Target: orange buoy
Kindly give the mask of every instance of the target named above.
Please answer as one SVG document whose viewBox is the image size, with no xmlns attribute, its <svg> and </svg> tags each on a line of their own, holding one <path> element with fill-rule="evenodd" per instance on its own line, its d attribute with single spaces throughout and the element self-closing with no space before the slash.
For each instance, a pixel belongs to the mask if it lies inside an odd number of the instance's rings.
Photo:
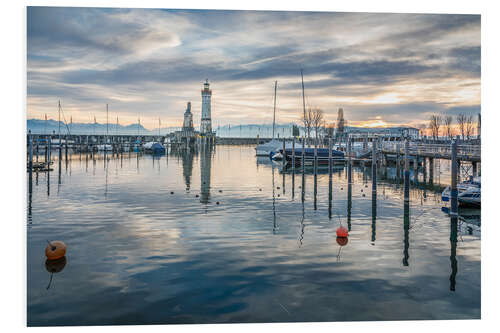
<svg viewBox="0 0 500 333">
<path fill-rule="evenodd" d="M 51 241 L 47 246 L 45 250 L 45 254 L 48 260 L 56 260 L 61 258 L 65 256 L 66 252 L 66 245 L 64 242 L 60 241 Z"/>
<path fill-rule="evenodd" d="M 336 239 L 337 243 L 341 246 L 345 246 L 348 242 L 348 237 L 337 237 Z"/>
<path fill-rule="evenodd" d="M 336 233 L 337 237 L 348 237 L 348 231 L 345 227 L 341 226 L 338 229 L 337 227 Z"/>
</svg>

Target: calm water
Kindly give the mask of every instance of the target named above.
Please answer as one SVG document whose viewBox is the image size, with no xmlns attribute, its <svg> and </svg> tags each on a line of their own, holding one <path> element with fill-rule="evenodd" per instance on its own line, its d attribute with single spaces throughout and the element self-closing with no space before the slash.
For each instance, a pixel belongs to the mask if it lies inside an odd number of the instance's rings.
<svg viewBox="0 0 500 333">
<path fill-rule="evenodd" d="M 464 211 L 456 224 L 441 210 L 440 187 L 423 183 L 423 174 L 411 192 L 411 201 L 405 212 L 402 184 L 395 180 L 395 170 L 380 171 L 376 196 L 371 196 L 371 168 L 353 167 L 353 186 L 348 188 L 346 168 L 336 169 L 332 180 L 332 203 L 329 209 L 329 174 L 318 174 L 316 201 L 313 174 L 306 172 L 304 202 L 301 197 L 302 174 L 283 173 L 266 159 L 257 159 L 251 146 L 219 146 L 215 149 L 188 153 L 174 153 L 154 159 L 150 156 L 125 155 L 121 158 L 86 160 L 85 156 L 73 155 L 68 163 L 62 161 L 60 173 L 56 162 L 52 173 L 33 174 L 32 196 L 28 195 L 27 267 L 28 325 L 75 325 L 322 321 L 443 319 L 480 318 L 480 225 L 477 211 Z M 69 246 L 65 262 L 46 266 L 44 252 L 47 240 L 63 240 Z M 445 184 L 449 178 L 449 166 L 444 163 L 434 171 L 434 182 Z M 341 225 L 350 229 L 348 243 L 341 247 L 336 240 L 336 229 Z"/>
</svg>

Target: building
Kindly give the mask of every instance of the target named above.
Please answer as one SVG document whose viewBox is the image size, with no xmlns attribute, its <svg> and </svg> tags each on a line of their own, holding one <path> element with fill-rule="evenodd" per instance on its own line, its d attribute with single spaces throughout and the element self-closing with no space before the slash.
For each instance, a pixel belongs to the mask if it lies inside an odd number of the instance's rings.
<svg viewBox="0 0 500 333">
<path fill-rule="evenodd" d="M 194 130 L 193 120 L 193 116 L 191 112 L 191 102 L 188 102 L 186 110 L 184 114 L 184 118 L 182 130 L 174 132 L 174 138 L 175 142 L 184 143 L 190 144 L 194 142 L 196 138 L 199 134 L 199 132 Z"/>
<path fill-rule="evenodd" d="M 200 134 L 203 136 L 213 136 L 211 120 L 211 100 L 212 92 L 209 88 L 209 83 L 207 79 L 201 92 L 202 98 L 202 112 L 201 117 Z"/>
<path fill-rule="evenodd" d="M 194 131 L 193 120 L 193 116 L 191 112 L 191 102 L 188 102 L 187 104 L 187 108 L 184 114 L 183 131 Z"/>
</svg>

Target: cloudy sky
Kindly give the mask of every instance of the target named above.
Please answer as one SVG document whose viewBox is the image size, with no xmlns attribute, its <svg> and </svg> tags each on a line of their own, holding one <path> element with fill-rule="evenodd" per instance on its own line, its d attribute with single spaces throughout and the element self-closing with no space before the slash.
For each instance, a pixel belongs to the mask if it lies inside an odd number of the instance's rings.
<svg viewBox="0 0 500 333">
<path fill-rule="evenodd" d="M 337 108 L 343 107 L 347 121 L 354 126 L 403 125 L 419 126 L 435 113 L 455 115 L 462 112 L 473 114 L 480 112 L 481 37 L 480 15 L 397 14 L 233 11 L 29 7 L 27 14 L 27 118 L 57 118 L 57 102 L 60 98 L 66 117 L 72 116 L 74 122 L 92 122 L 95 115 L 99 123 L 105 123 L 105 104 L 109 103 L 110 117 L 115 120 L 118 115 L 122 125 L 136 123 L 139 115 L 144 127 L 155 128 L 160 116 L 163 126 L 180 126 L 187 101 L 192 101 L 195 126 L 199 126 L 201 110 L 201 87 L 207 77 L 211 83 L 213 126 L 272 122 L 274 80 L 278 80 L 277 117 L 279 123 L 299 122 L 303 110 L 299 69 L 303 68 L 307 106 L 324 109 L 328 123 L 336 120 Z"/>
</svg>

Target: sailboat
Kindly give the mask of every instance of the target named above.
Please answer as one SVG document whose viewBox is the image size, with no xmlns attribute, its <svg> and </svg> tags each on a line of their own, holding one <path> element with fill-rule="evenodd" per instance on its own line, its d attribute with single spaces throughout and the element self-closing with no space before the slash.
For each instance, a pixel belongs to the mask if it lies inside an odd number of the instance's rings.
<svg viewBox="0 0 500 333">
<path fill-rule="evenodd" d="M 283 150 L 283 146 L 279 146 L 274 154 L 270 155 L 271 159 L 275 161 L 283 161 L 283 165 L 302 165 L 302 156 L 304 157 L 303 166 L 313 165 L 315 159 L 317 161 L 317 165 L 327 165 L 332 162 L 344 161 L 344 152 L 336 149 L 328 150 L 331 148 L 323 148 L 317 147 L 316 149 L 312 147 L 296 147 L 293 155 L 291 146 L 286 145 Z M 306 113 L 303 74 L 301 69 L 302 94 L 304 118 Z"/>
<path fill-rule="evenodd" d="M 272 140 L 266 143 L 261 144 L 257 145 L 256 150 L 256 156 L 267 156 L 271 157 L 280 146 L 281 145 L 280 141 L 276 140 L 275 137 L 275 126 L 276 104 L 277 80 L 276 82 L 275 80 L 274 99 L 273 124 L 273 131 Z"/>
<path fill-rule="evenodd" d="M 108 122 L 109 124 L 108 117 L 108 104 L 106 104 L 106 134 L 105 143 L 97 146 L 98 151 L 111 151 L 113 150 L 113 146 L 110 144 L 108 144 Z"/>
</svg>

